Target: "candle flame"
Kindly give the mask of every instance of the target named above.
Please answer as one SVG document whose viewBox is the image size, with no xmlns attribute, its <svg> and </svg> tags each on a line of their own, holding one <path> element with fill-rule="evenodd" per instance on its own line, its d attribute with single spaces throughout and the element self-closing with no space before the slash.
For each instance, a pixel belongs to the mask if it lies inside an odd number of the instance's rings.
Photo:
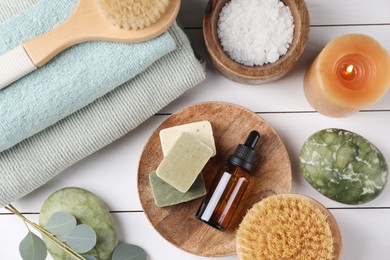
<svg viewBox="0 0 390 260">
<path fill-rule="evenodd" d="M 354 66 L 353 65 L 349 65 L 346 69 L 347 74 L 349 74 L 353 72 L 354 68 Z"/>
</svg>

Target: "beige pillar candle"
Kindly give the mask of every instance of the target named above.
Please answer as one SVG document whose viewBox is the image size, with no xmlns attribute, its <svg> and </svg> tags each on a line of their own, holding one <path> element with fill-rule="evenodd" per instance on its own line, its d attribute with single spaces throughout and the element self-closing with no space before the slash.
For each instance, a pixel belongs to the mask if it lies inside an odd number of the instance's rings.
<svg viewBox="0 0 390 260">
<path fill-rule="evenodd" d="M 360 34 L 347 34 L 335 39 L 328 44 L 316 58 L 307 71 L 304 80 L 304 92 L 307 99 L 313 108 L 323 115 L 334 117 L 340 117 L 349 115 L 376 102 L 385 94 L 390 85 L 390 57 L 387 51 L 375 40 L 368 36 Z"/>
</svg>

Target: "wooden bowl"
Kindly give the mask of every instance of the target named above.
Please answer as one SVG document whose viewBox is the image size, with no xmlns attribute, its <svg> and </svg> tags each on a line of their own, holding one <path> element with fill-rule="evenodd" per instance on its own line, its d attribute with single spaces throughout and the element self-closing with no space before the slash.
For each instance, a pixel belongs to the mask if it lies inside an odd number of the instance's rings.
<svg viewBox="0 0 390 260">
<path fill-rule="evenodd" d="M 294 29 L 293 40 L 286 54 L 280 57 L 276 62 L 263 65 L 250 67 L 238 63 L 233 60 L 224 52 L 217 34 L 217 24 L 220 12 L 223 7 L 229 0 L 209 0 L 205 13 L 203 24 L 203 31 L 206 48 L 212 63 L 223 75 L 232 80 L 241 83 L 255 85 L 267 83 L 278 79 L 285 75 L 293 68 L 305 49 L 309 34 L 310 28 L 309 14 L 304 0 L 282 0 L 290 9 L 294 18 Z"/>
<path fill-rule="evenodd" d="M 239 224 L 249 208 L 260 200 L 271 195 L 290 192 L 292 176 L 291 165 L 287 151 L 282 141 L 272 127 L 258 115 L 240 106 L 221 102 L 207 102 L 190 106 L 178 111 L 165 120 L 153 133 L 145 146 L 139 162 L 138 175 L 138 190 L 141 203 L 147 217 L 155 229 L 168 241 L 179 248 L 190 253 L 205 256 L 223 256 L 235 254 L 235 233 Z M 217 151 L 216 156 L 212 157 L 202 171 L 206 187 L 209 187 L 217 171 L 235 149 L 237 145 L 243 142 L 251 130 L 258 130 L 261 137 L 255 149 L 257 154 L 255 166 L 251 174 L 250 184 L 243 197 L 227 230 L 223 232 L 209 226 L 196 218 L 195 214 L 201 203 L 202 198 L 171 206 L 159 208 L 155 204 L 149 180 L 149 174 L 156 169 L 163 158 L 160 142 L 159 133 L 162 129 L 174 126 L 203 120 L 207 120 L 211 123 Z"/>
</svg>

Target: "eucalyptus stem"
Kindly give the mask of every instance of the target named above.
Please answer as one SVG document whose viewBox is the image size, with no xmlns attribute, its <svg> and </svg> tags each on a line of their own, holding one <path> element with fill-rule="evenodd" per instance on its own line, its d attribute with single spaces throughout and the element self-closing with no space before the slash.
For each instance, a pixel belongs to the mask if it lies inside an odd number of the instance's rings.
<svg viewBox="0 0 390 260">
<path fill-rule="evenodd" d="M 15 207 L 10 204 L 5 207 L 5 209 L 6 209 L 22 219 L 23 221 L 33 227 L 49 240 L 58 246 L 68 254 L 76 260 L 85 260 L 85 258 L 70 247 L 57 238 L 55 235 L 49 232 L 37 224 L 31 221 L 21 214 Z"/>
</svg>

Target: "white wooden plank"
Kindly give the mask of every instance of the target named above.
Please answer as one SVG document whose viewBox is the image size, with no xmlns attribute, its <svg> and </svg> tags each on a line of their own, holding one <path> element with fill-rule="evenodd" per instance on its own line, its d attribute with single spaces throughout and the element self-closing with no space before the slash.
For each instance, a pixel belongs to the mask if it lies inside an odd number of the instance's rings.
<svg viewBox="0 0 390 260">
<path fill-rule="evenodd" d="M 311 0 L 306 1 L 308 8 L 312 25 L 331 25 L 354 24 L 377 24 L 390 23 L 390 3 L 386 0 L 357 1 L 353 0 L 346 0 L 342 1 L 332 0 L 325 1 Z M 205 9 L 208 1 L 206 0 L 183 0 L 179 15 L 179 19 L 184 26 L 192 28 L 201 28 Z M 12 4 L 12 0 L 2 0 L 0 3 L 0 8 L 11 8 L 15 10 L 22 10 L 26 8 L 25 6 L 16 7 Z M 39 0 L 30 0 L 30 2 L 36 2 Z"/>
<path fill-rule="evenodd" d="M 390 259 L 390 248 L 388 244 L 390 239 L 390 227 L 389 225 L 390 209 L 358 210 L 352 210 L 338 209 L 336 210 L 330 210 L 337 220 L 342 236 L 343 246 L 341 259 L 348 260 L 365 260 L 372 259 L 379 260 Z"/>
<path fill-rule="evenodd" d="M 254 86 L 245 85 L 234 82 L 224 77 L 208 62 L 207 67 L 207 77 L 205 81 L 186 92 L 183 96 L 161 111 L 165 113 L 171 113 L 192 103 L 208 101 L 223 101 L 238 104 L 247 107 L 253 111 L 260 112 L 310 111 L 314 111 L 306 99 L 303 92 L 303 78 L 306 70 L 316 56 L 328 42 L 337 37 L 349 33 L 360 33 L 369 35 L 377 40 L 390 53 L 390 37 L 387 36 L 390 29 L 390 25 L 385 26 L 327 27 L 312 28 L 308 44 L 304 53 L 294 69 L 281 79 L 264 85 Z M 203 57 L 207 57 L 204 48 L 203 38 L 201 29 L 195 29 L 193 30 L 186 30 L 195 51 L 199 53 Z M 366 109 L 378 110 L 390 109 L 390 92 L 389 92 L 380 100 Z"/>
<path fill-rule="evenodd" d="M 342 1 L 334 0 L 327 1 L 307 0 L 306 2 L 308 7 L 311 21 L 311 25 L 329 25 L 352 24 L 373 24 L 390 23 L 390 16 L 388 15 L 390 11 L 390 3 L 386 0 L 357 1 L 353 0 L 346 0 Z"/>
<path fill-rule="evenodd" d="M 262 86 L 249 86 L 237 84 L 223 77 L 209 64 L 207 71 L 207 81 L 189 91 L 161 112 L 170 113 L 194 103 L 213 100 L 230 102 L 244 106 L 254 111 L 265 112 L 260 115 L 273 126 L 285 143 L 292 161 L 293 175 L 293 192 L 309 195 L 331 208 L 341 228 L 344 246 L 342 259 L 390 259 L 390 249 L 387 245 L 390 237 L 389 223 L 390 209 L 375 209 L 375 207 L 390 207 L 390 188 L 386 187 L 385 191 L 375 201 L 359 206 L 370 208 L 355 209 L 345 209 L 346 205 L 339 204 L 326 198 L 313 189 L 301 176 L 298 161 L 299 150 L 305 139 L 315 131 L 328 127 L 338 127 L 354 131 L 364 136 L 374 143 L 384 154 L 388 162 L 390 161 L 390 138 L 386 137 L 390 130 L 389 112 L 368 112 L 341 119 L 328 118 L 315 113 L 284 113 L 298 111 L 313 111 L 304 97 L 302 89 L 302 80 L 305 70 L 312 60 L 331 39 L 346 33 L 363 33 L 373 36 L 390 52 L 390 39 L 387 34 L 390 30 L 390 2 L 386 0 L 358 1 L 350 0 L 340 1 L 332 0 L 328 1 L 308 0 L 312 27 L 308 46 L 302 58 L 294 70 L 281 80 Z M 136 178 L 139 156 L 152 131 L 167 117 L 159 115 L 152 118 L 134 131 L 112 144 L 71 167 L 50 182 L 26 197 L 15 202 L 15 206 L 21 211 L 38 212 L 43 202 L 49 194 L 63 187 L 77 186 L 90 190 L 101 198 L 108 206 L 110 210 L 122 211 L 131 210 L 142 210 L 138 197 Z M 119 213 L 113 214 L 123 241 L 140 245 L 146 249 L 150 259 L 207 259 L 183 252 L 163 239 L 151 226 L 142 212 L 136 213 Z M 0 229 L 1 259 L 20 259 L 17 246 L 27 231 L 25 226 L 16 216 L 0 215 Z M 184 0 L 179 18 L 186 27 L 200 28 L 206 0 Z M 187 30 L 196 51 L 204 54 L 202 30 Z M 390 110 L 390 94 L 388 93 L 383 99 L 369 108 L 371 110 Z M 376 26 L 320 26 L 327 25 L 379 24 Z M 13 0 L 0 1 L 0 7 Z M 27 216 L 37 222 L 38 215 Z M 230 260 L 238 258 L 232 256 L 220 259 Z"/>
<path fill-rule="evenodd" d="M 229 260 L 238 259 L 235 255 L 217 258 L 207 258 L 188 253 L 176 247 L 163 238 L 152 226 L 143 213 L 139 212 L 140 213 L 113 213 L 114 220 L 117 227 L 118 235 L 120 242 L 135 244 L 141 246 L 147 253 L 149 259 L 157 260 L 172 259 L 184 259 L 188 260 L 203 259 L 208 259 Z M 19 244 L 28 231 L 26 227 L 20 219 L 12 215 L 0 215 L 0 229 L 1 233 L 0 237 L 1 251 L 1 259 L 21 259 L 18 249 Z M 39 215 L 24 215 L 29 219 L 38 224 L 39 219 Z M 49 254 L 46 260 L 52 260 L 53 258 Z M 39 233 L 32 229 L 35 234 L 41 236 Z"/>
<path fill-rule="evenodd" d="M 151 260 L 179 259 L 194 260 L 198 259 L 223 260 L 230 260 L 237 259 L 236 255 L 214 258 L 216 257 L 202 257 L 188 253 L 178 248 L 163 238 L 153 227 L 147 219 L 144 213 L 122 213 L 120 214 L 114 214 L 114 218 L 118 224 L 118 230 L 121 230 L 119 237 L 123 239 L 126 243 L 131 243 L 136 244 L 145 249 Z"/>
<path fill-rule="evenodd" d="M 13 260 L 17 259 L 21 259 L 19 252 L 19 243 L 25 236 L 29 232 L 22 220 L 17 217 L 13 215 L 0 215 L 0 233 L 1 255 L 1 259 Z M 33 216 L 29 215 L 30 216 L 25 216 L 37 223 L 38 219 L 37 215 Z M 39 235 L 35 231 L 31 230 L 36 234 Z"/>
<path fill-rule="evenodd" d="M 390 238 L 390 229 L 388 222 L 390 215 L 390 210 L 359 210 L 361 209 L 349 210 L 339 209 L 337 210 L 331 210 L 339 224 L 343 238 L 344 248 L 341 259 L 349 260 L 370 259 L 390 259 L 390 249 L 387 244 Z M 161 240 L 161 236 L 152 228 L 150 224 L 145 222 L 144 216 L 139 216 L 140 213 L 135 216 L 127 214 L 116 215 L 117 223 L 121 223 L 120 229 L 125 231 L 124 238 L 126 242 L 137 243 L 146 249 L 151 259 L 155 260 L 172 259 L 221 259 L 225 260 L 238 259 L 234 256 L 219 258 L 205 258 L 192 255 L 182 252 L 167 242 Z"/>
<path fill-rule="evenodd" d="M 353 0 L 346 0 L 342 1 L 334 0 L 323 1 L 313 0 L 307 0 L 306 2 L 308 7 L 311 23 L 311 25 L 325 25 L 360 24 L 377 24 L 390 23 L 390 3 L 386 0 L 357 1 Z M 184 0 L 179 14 L 179 19 L 185 27 L 196 28 L 202 27 L 202 22 L 206 5 L 208 1 L 206 0 Z"/>
<path fill-rule="evenodd" d="M 110 210 L 120 211 L 143 210 L 139 201 L 136 178 L 139 158 L 143 148 L 152 132 L 167 116 L 155 116 L 134 131 L 119 140 L 71 167 L 62 173 L 47 184 L 14 203 L 19 209 L 25 212 L 38 212 L 45 199 L 53 192 L 63 187 L 72 186 L 82 187 L 94 193 L 105 201 Z M 344 207 L 347 206 L 333 201 L 321 195 L 308 184 L 303 178 L 300 171 L 298 158 L 300 149 L 306 139 L 315 132 L 324 128 L 335 127 L 353 131 L 365 137 L 377 146 L 382 152 L 389 163 L 390 161 L 390 138 L 383 138 L 383 133 L 390 133 L 390 120 L 383 120 L 390 117 L 390 112 L 366 112 L 342 119 L 337 119 L 325 117 L 316 113 L 261 114 L 261 116 L 272 125 L 283 141 L 289 153 L 293 171 L 293 181 L 292 192 L 306 194 L 318 200 L 328 207 Z M 388 186 L 383 193 L 375 200 L 361 206 L 366 207 L 390 207 L 390 189 Z"/>
<path fill-rule="evenodd" d="M 390 259 L 390 249 L 387 244 L 390 239 L 390 228 L 388 224 L 390 217 L 390 209 L 357 209 L 351 210 L 337 209 L 331 211 L 337 221 L 341 231 L 343 243 L 342 259 L 348 260 L 371 259 Z M 150 259 L 154 260 L 175 259 L 184 259 L 188 260 L 203 259 L 211 259 L 230 260 L 237 259 L 236 255 L 219 258 L 205 258 L 187 253 L 179 249 L 165 240 L 152 226 L 145 217 L 144 213 L 118 213 L 112 214 L 117 225 L 118 234 L 121 241 L 128 243 L 137 244 L 145 249 Z M 0 229 L 1 233 L 0 240 L 2 250 L 1 255 L 1 259 L 20 259 L 18 248 L 19 243 L 27 232 L 25 225 L 15 216 L 9 215 L 0 215 Z M 38 222 L 38 215 L 27 215 L 29 219 Z M 46 259 L 51 260 L 50 256 Z"/>
</svg>

